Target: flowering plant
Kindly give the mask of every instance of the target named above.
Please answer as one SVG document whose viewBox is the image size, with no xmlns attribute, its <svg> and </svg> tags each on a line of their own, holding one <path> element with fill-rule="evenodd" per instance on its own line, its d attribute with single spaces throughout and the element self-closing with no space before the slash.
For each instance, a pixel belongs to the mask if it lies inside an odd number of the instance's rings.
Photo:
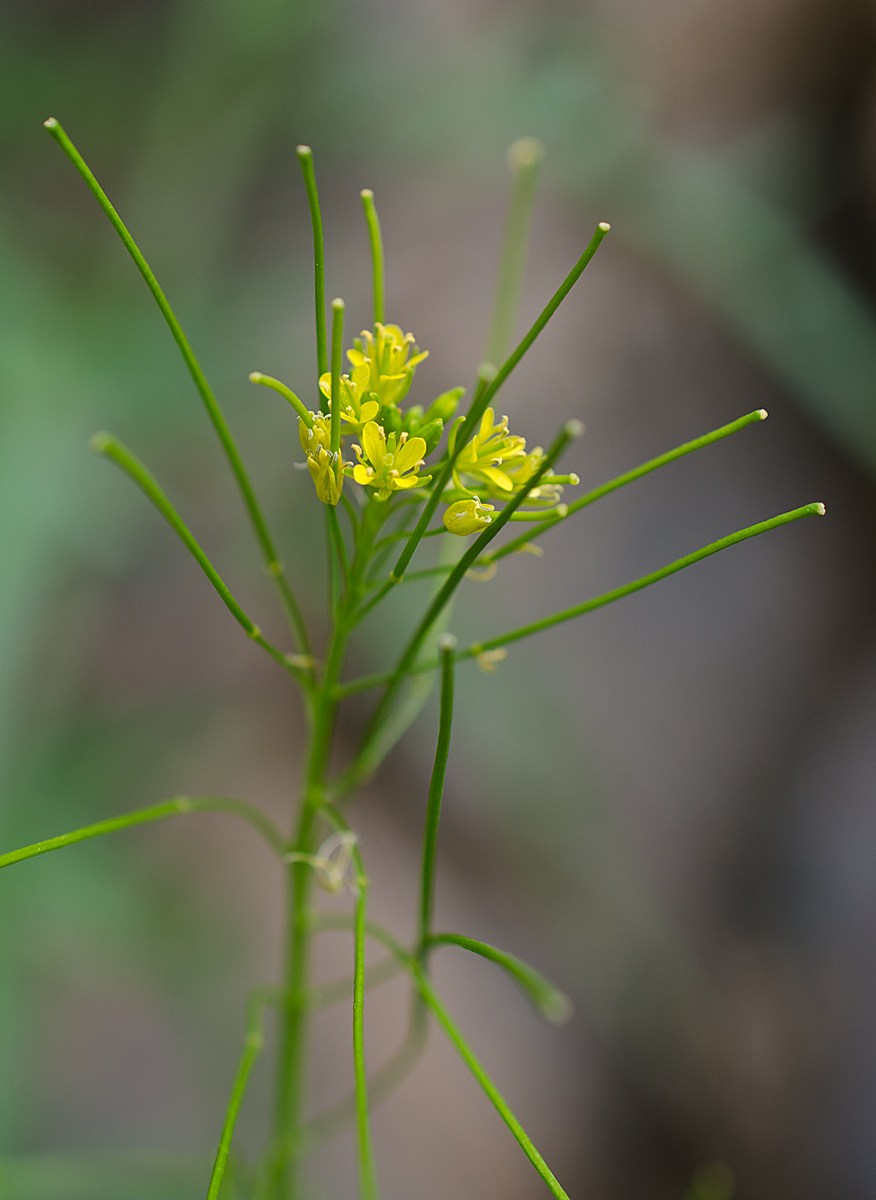
<svg viewBox="0 0 876 1200">
<path fill-rule="evenodd" d="M 567 420 L 548 447 L 529 450 L 493 407 L 498 392 L 592 259 L 609 228 L 604 222 L 525 337 L 508 353 L 541 150 L 528 138 L 511 148 L 515 180 L 506 228 L 496 309 L 487 352 L 465 411 L 461 386 L 426 404 L 405 404 L 425 355 L 402 325 L 385 322 L 382 238 L 372 192 L 362 192 L 373 263 L 373 326 L 354 340 L 344 359 L 344 303 L 334 300 L 329 338 L 323 280 L 324 245 L 312 153 L 297 148 L 313 222 L 317 365 L 312 410 L 283 382 L 255 371 L 250 379 L 279 393 L 291 406 L 316 496 L 302 519 L 324 520 L 328 530 L 329 635 L 326 647 L 316 648 L 230 430 L 165 294 L 115 209 L 57 120 L 45 124 L 94 194 L 140 271 L 171 330 L 224 449 L 290 628 L 291 651 L 274 646 L 242 608 L 154 477 L 134 455 L 110 434 L 96 434 L 92 446 L 113 461 L 137 484 L 185 545 L 234 618 L 300 690 L 310 733 L 302 790 L 287 833 L 254 805 L 228 797 L 180 797 L 0 855 L 0 868 L 96 836 L 179 814 L 220 810 L 249 822 L 266 839 L 286 874 L 289 898 L 284 975 L 277 985 L 252 992 L 245 1038 L 207 1191 L 208 1200 L 228 1192 L 228 1162 L 235 1126 L 253 1066 L 263 1046 L 266 1011 L 278 1016 L 277 1080 L 272 1129 L 247 1193 L 265 1200 L 285 1200 L 302 1195 L 302 1165 L 308 1150 L 341 1127 L 349 1113 L 356 1124 L 361 1196 L 375 1200 L 379 1190 L 370 1129 L 370 1109 L 396 1085 L 422 1052 L 430 1018 L 442 1028 L 554 1197 L 567 1195 L 461 1033 L 430 980 L 430 957 L 440 946 L 455 946 L 488 959 L 510 975 L 549 1021 L 565 1019 L 569 1000 L 536 971 L 513 954 L 455 932 L 435 932 L 433 920 L 436 850 L 452 723 L 456 664 L 470 658 L 493 670 L 508 645 L 620 599 L 725 548 L 778 526 L 825 510 L 813 503 L 743 529 L 619 588 L 464 648 L 444 626 L 457 588 L 471 572 L 494 573 L 499 562 L 513 552 L 538 550 L 536 540 L 604 495 L 766 417 L 762 409 L 751 413 L 563 503 L 563 489 L 580 484 L 577 475 L 554 472 L 569 443 L 583 432 L 578 420 Z M 369 880 L 358 842 L 342 805 L 373 772 L 410 723 L 412 709 L 403 702 L 415 676 L 431 672 L 440 676 L 440 709 L 435 758 L 425 807 L 417 935 L 409 946 L 367 918 Z M 349 1103 L 314 1118 L 304 1110 L 309 1027 L 319 994 L 309 979 L 311 940 L 330 927 L 352 931 L 352 1048 L 356 1089 Z M 436 589 L 395 663 L 384 672 L 356 679 L 344 678 L 346 647 L 362 621 L 397 585 L 425 575 L 436 577 Z M 366 938 L 379 942 L 411 981 L 412 1003 L 409 1031 L 396 1055 L 370 1076 L 365 1069 Z M 340 774 L 329 770 L 336 713 L 345 698 L 370 690 L 378 694 L 356 754 Z M 447 533 L 451 553 L 438 566 L 409 570 L 425 539 Z M 321 912 L 314 902 L 314 885 L 353 896 L 351 914 Z M 499 545 L 494 539 L 512 522 L 527 522 L 527 530 Z"/>
</svg>

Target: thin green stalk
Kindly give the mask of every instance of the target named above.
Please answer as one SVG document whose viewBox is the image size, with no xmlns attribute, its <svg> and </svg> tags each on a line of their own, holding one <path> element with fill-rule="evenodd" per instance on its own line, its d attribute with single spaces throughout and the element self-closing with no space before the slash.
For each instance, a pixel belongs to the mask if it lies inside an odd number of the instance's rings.
<svg viewBox="0 0 876 1200">
<path fill-rule="evenodd" d="M 413 666 L 423 642 L 467 571 L 528 495 L 564 451 L 569 442 L 580 435 L 582 428 L 578 421 L 568 421 L 560 432 L 525 488 L 505 506 L 496 518 L 464 553 L 422 618 L 401 656 L 390 681 L 367 726 L 359 756 L 364 756 L 371 741 L 387 716 L 404 677 Z"/>
<path fill-rule="evenodd" d="M 108 433 L 98 433 L 91 440 L 92 449 L 113 460 L 144 493 L 184 544 L 235 619 L 251 639 L 308 689 L 312 686 L 309 675 L 287 655 L 275 647 L 263 637 L 259 628 L 244 611 L 230 591 L 187 526 L 153 476 L 136 456 Z"/>
<path fill-rule="evenodd" d="M 481 558 L 479 565 L 489 565 L 515 552 L 563 520 L 605 496 L 663 466 L 739 431 L 751 424 L 766 419 L 768 415 L 765 409 L 759 409 L 709 433 L 679 446 L 611 480 L 569 503 L 564 515 L 548 514 L 538 529 L 527 532 Z"/>
<path fill-rule="evenodd" d="M 337 515 L 336 508 L 330 505 L 326 505 L 326 514 L 331 537 L 338 563 L 344 583 L 345 592 L 349 592 L 349 563 L 345 544 Z"/>
<path fill-rule="evenodd" d="M 456 662 L 477 657 L 485 652 L 505 646 L 556 625 L 607 605 L 645 588 L 693 564 L 733 545 L 799 519 L 814 515 L 824 515 L 825 509 L 822 503 L 813 503 L 741 530 L 684 557 L 648 575 L 571 608 L 486 641 L 473 643 L 468 647 L 455 653 Z M 334 687 L 334 695 L 339 700 L 372 688 L 391 684 L 395 678 L 396 672 L 369 675 Z M 408 667 L 407 674 L 417 674 L 435 670 L 440 664 L 436 657 Z"/>
<path fill-rule="evenodd" d="M 480 420 L 493 397 L 537 338 L 593 257 L 611 227 L 603 221 L 598 227 L 586 249 L 523 339 L 494 375 L 490 378 L 494 367 L 487 372 L 481 367 L 482 386 L 476 388 L 472 404 L 456 439 L 454 450 L 432 488 L 432 493 L 421 517 L 404 548 L 391 574 L 394 583 L 401 579 L 421 537 L 434 513 L 443 491 L 451 477 L 456 458 L 473 435 Z"/>
<path fill-rule="evenodd" d="M 343 353 L 344 301 L 337 297 L 332 303 L 332 340 L 331 363 L 331 435 L 330 448 L 333 455 L 340 451 L 341 423 L 340 381 L 343 367 Z"/>
<path fill-rule="evenodd" d="M 306 1066 L 306 1048 L 309 1013 L 307 1003 L 312 923 L 311 900 L 313 870 L 301 861 L 292 861 L 288 868 L 288 926 L 283 981 L 287 1007 L 281 1027 L 277 1083 L 273 1121 L 273 1137 L 269 1165 L 269 1194 L 273 1200 L 295 1200 L 299 1186 L 300 1133 Z M 343 661 L 347 638 L 342 623 L 336 619 L 326 657 L 322 683 L 314 699 L 314 717 L 305 778 L 304 793 L 298 816 L 296 829 L 289 848 L 299 854 L 313 854 L 317 818 L 323 798 L 323 783 L 331 748 L 336 703 L 333 692 Z"/>
<path fill-rule="evenodd" d="M 312 1011 L 328 1007 L 348 1000 L 352 997 L 355 978 L 354 973 L 311 988 L 307 997 L 308 1006 Z M 389 957 L 365 969 L 365 991 L 396 979 L 403 968 L 393 957 Z"/>
<path fill-rule="evenodd" d="M 266 522 L 232 435 L 219 406 L 173 310 L 142 253 L 88 166 L 56 118 L 49 118 L 43 124 L 70 160 L 100 205 L 135 264 L 153 296 L 175 340 L 219 438 L 245 504 L 269 575 L 274 581 L 302 653 L 308 656 L 311 652 L 309 638 L 297 600 L 285 575 Z"/>
<path fill-rule="evenodd" d="M 486 943 L 454 933 L 440 933 L 428 936 L 424 943 L 426 951 L 438 945 L 455 945 L 498 964 L 521 986 L 542 1016 L 552 1023 L 559 1024 L 569 1019 L 572 1009 L 570 999 L 541 974 L 524 961 L 509 953 L 498 949 Z"/>
<path fill-rule="evenodd" d="M 376 1175 L 370 1127 L 369 1103 L 364 1044 L 365 946 L 367 921 L 367 898 L 369 882 L 358 845 L 354 844 L 352 851 L 353 864 L 356 870 L 356 901 L 354 923 L 353 1047 L 357 1118 L 357 1140 L 361 1193 L 363 1200 L 380 1200 Z M 348 825 L 333 806 L 326 804 L 322 810 L 337 829 L 349 831 Z"/>
<path fill-rule="evenodd" d="M 328 370 L 326 331 L 324 266 L 325 260 L 322 222 L 311 147 L 299 145 L 296 150 L 304 181 L 312 222 L 314 254 L 314 280 L 317 359 L 318 374 L 321 378 Z M 318 389 L 318 394 L 321 411 L 327 412 L 326 400 Z"/>
<path fill-rule="evenodd" d="M 372 1111 L 391 1095 L 408 1076 L 422 1057 L 428 1041 L 428 1024 L 423 1018 L 426 1011 L 418 993 L 414 992 L 411 1018 L 404 1040 L 393 1054 L 374 1074 L 368 1082 L 370 1107 Z M 313 1119 L 302 1129 L 303 1153 L 307 1153 L 329 1142 L 355 1121 L 357 1113 L 356 1093 L 353 1092 Z"/>
<path fill-rule="evenodd" d="M 554 1175 L 502 1095 L 472 1051 L 429 982 L 419 964 L 413 961 L 410 968 L 423 1000 L 434 1015 L 466 1064 L 508 1127 L 530 1161 L 557 1200 L 569 1200 L 568 1195 Z"/>
<path fill-rule="evenodd" d="M 366 927 L 367 933 L 386 947 L 409 971 L 425 1004 L 433 1013 L 449 1038 L 507 1125 L 534 1167 L 558 1200 L 570 1200 L 499 1091 L 475 1056 L 432 987 L 416 957 L 408 952 L 394 936 L 378 924 L 368 921 Z M 349 928 L 349 918 L 342 914 L 321 914 L 314 928 Z"/>
<path fill-rule="evenodd" d="M 221 812 L 236 816 L 246 821 L 261 834 L 276 853 L 282 855 L 286 848 L 283 836 L 270 819 L 253 805 L 232 797 L 190 797 L 180 796 L 153 806 L 133 811 L 122 816 L 95 823 L 65 834 L 46 839 L 13 851 L 0 855 L 0 868 L 86 840 L 164 818 L 196 812 Z"/>
<path fill-rule="evenodd" d="M 375 325 L 384 322 L 384 255 L 380 225 L 374 201 L 373 190 L 363 189 L 360 194 L 362 200 L 368 231 L 372 258 L 373 274 L 373 317 Z"/>
<path fill-rule="evenodd" d="M 340 499 L 348 515 L 353 533 L 354 539 L 358 537 L 358 533 L 360 521 L 351 501 L 347 495 L 342 493 Z"/>
<path fill-rule="evenodd" d="M 207 1194 L 207 1200 L 218 1200 L 237 1120 L 252 1070 L 264 1044 L 264 1013 L 267 1005 L 276 1003 L 276 991 L 266 992 L 261 990 L 249 997 L 247 1005 L 247 1026 L 243 1050 L 233 1084 Z"/>
<path fill-rule="evenodd" d="M 421 539 L 426 536 L 429 525 L 441 499 L 444 490 L 451 478 L 454 464 L 465 443 L 462 439 L 462 434 L 466 427 L 465 423 L 461 428 L 457 437 L 453 455 L 449 455 L 432 486 L 429 497 L 412 532 L 408 536 L 401 553 L 387 581 L 386 591 L 401 579 Z M 491 363 L 485 363 L 480 366 L 470 411 L 480 410 L 481 414 L 487 405 L 481 403 L 495 375 L 496 368 Z"/>
<path fill-rule="evenodd" d="M 276 379 L 260 372 L 254 371 L 249 374 L 249 381 L 265 386 L 273 390 L 283 397 L 293 408 L 299 417 L 309 429 L 313 428 L 314 423 L 312 415 L 300 399 L 287 385 Z"/>
<path fill-rule="evenodd" d="M 507 355 L 517 311 L 525 270 L 531 222 L 544 147 L 536 138 L 526 137 L 514 142 L 508 152 L 508 160 L 513 176 L 512 190 L 505 227 L 495 294 L 493 314 L 484 357 L 486 361 L 497 363 L 503 361 Z"/>
<path fill-rule="evenodd" d="M 454 689 L 454 652 L 459 644 L 452 634 L 444 633 L 439 639 L 442 673 L 438 738 L 428 795 L 422 854 L 418 959 L 423 963 L 430 935 L 434 903 L 435 860 L 446 769 L 449 753 L 453 715 Z"/>
</svg>

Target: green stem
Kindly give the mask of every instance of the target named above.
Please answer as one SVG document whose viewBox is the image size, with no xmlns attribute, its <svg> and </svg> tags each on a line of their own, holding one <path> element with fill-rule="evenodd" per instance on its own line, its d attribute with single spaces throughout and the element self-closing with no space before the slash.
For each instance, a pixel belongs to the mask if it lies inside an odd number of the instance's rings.
<svg viewBox="0 0 876 1200">
<path fill-rule="evenodd" d="M 288 926 L 283 986 L 288 1001 L 281 1032 L 269 1173 L 269 1193 L 273 1200 L 284 1200 L 297 1196 L 299 1185 L 299 1133 L 302 1123 L 306 1066 L 306 1046 L 309 1015 L 307 1001 L 312 921 L 311 902 L 313 871 L 307 864 L 299 861 L 288 864 Z M 300 854 L 313 854 L 317 819 L 323 798 L 322 788 L 331 748 L 335 710 L 334 686 L 342 666 L 346 637 L 341 621 L 336 619 L 327 653 L 322 684 L 314 699 L 314 716 L 303 797 L 291 849 Z"/>
<path fill-rule="evenodd" d="M 447 1035 L 505 1122 L 535 1168 L 558 1200 L 570 1200 L 554 1176 L 499 1091 L 475 1056 L 432 987 L 416 957 L 408 952 L 394 936 L 378 924 L 368 921 L 366 927 L 367 933 L 394 954 L 410 973 L 424 1002 L 436 1017 Z M 342 914 L 323 914 L 313 927 L 326 928 L 349 928 L 349 918 Z"/>
<path fill-rule="evenodd" d="M 515 956 L 483 942 L 453 933 L 441 933 L 428 936 L 424 944 L 427 950 L 439 945 L 455 945 L 494 962 L 503 968 L 523 989 L 542 1016 L 553 1023 L 559 1024 L 565 1022 L 571 1015 L 571 1003 L 568 997 L 531 966 Z"/>
<path fill-rule="evenodd" d="M 459 431 L 454 448 L 454 453 L 448 457 L 431 488 L 431 493 L 413 530 L 408 536 L 401 553 L 387 581 L 386 590 L 402 579 L 406 569 L 420 541 L 427 533 L 428 527 L 452 475 L 453 466 L 464 445 L 462 434 L 466 427 L 465 423 Z M 470 413 L 477 410 L 482 413 L 486 406 L 481 402 L 495 376 L 495 366 L 486 362 L 480 368 L 471 406 Z"/>
<path fill-rule="evenodd" d="M 430 935 L 434 903 L 435 860 L 446 769 L 449 753 L 453 715 L 454 687 L 454 652 L 459 644 L 453 635 L 445 633 L 439 639 L 439 648 L 441 653 L 442 675 L 438 737 L 428 796 L 422 855 L 418 959 L 423 962 Z"/>
<path fill-rule="evenodd" d="M 43 124 L 75 167 L 103 210 L 131 257 L 153 296 L 175 340 L 219 438 L 245 504 L 260 547 L 267 571 L 275 583 L 285 610 L 296 635 L 301 653 L 310 655 L 309 638 L 298 603 L 286 578 L 263 514 L 232 435 L 219 406 L 173 310 L 142 253 L 88 166 L 57 120 L 50 118 Z"/>
<path fill-rule="evenodd" d="M 340 382 L 343 366 L 343 335 L 345 306 L 343 299 L 337 298 L 332 302 L 332 339 L 331 362 L 331 435 L 330 448 L 333 455 L 340 451 L 341 424 Z"/>
<path fill-rule="evenodd" d="M 374 1074 L 368 1082 L 369 1103 L 372 1111 L 394 1092 L 420 1060 L 428 1042 L 428 1024 L 425 1018 L 426 1009 L 415 989 L 412 994 L 411 1013 L 405 1038 L 396 1051 Z M 311 1120 L 302 1131 L 305 1152 L 318 1148 L 330 1141 L 355 1120 L 357 1113 L 355 1091 Z"/>
<path fill-rule="evenodd" d="M 571 608 L 486 641 L 474 643 L 454 655 L 456 662 L 479 657 L 484 652 L 502 647 L 556 625 L 607 605 L 645 588 L 693 564 L 731 546 L 785 524 L 813 515 L 824 515 L 824 504 L 812 503 L 753 526 L 741 530 L 684 557 L 648 575 Z M 395 678 L 395 671 L 362 677 L 344 684 L 336 685 L 333 695 L 339 700 L 372 688 L 391 684 Z M 438 658 L 432 658 L 407 668 L 407 674 L 417 674 L 435 670 L 439 665 Z"/>
<path fill-rule="evenodd" d="M 489 565 L 515 552 L 563 520 L 605 496 L 663 466 L 739 431 L 751 424 L 766 419 L 768 413 L 763 409 L 759 409 L 709 433 L 679 446 L 603 484 L 568 504 L 565 515 L 548 514 L 539 528 L 521 535 L 481 559 L 479 565 Z"/>
<path fill-rule="evenodd" d="M 535 138 L 521 138 L 510 147 L 507 157 L 514 177 L 505 227 L 495 294 L 493 314 L 484 357 L 487 362 L 499 363 L 506 357 L 513 330 L 525 270 L 531 222 L 539 173 L 545 149 Z"/>
<path fill-rule="evenodd" d="M 249 381 L 265 386 L 273 390 L 283 397 L 293 408 L 299 417 L 309 429 L 313 428 L 314 422 L 312 415 L 300 399 L 287 385 L 276 379 L 260 372 L 254 371 L 249 374 Z"/>
<path fill-rule="evenodd" d="M 354 975 L 348 975 L 309 989 L 307 1000 L 308 1006 L 312 1011 L 328 1007 L 350 999 L 353 993 Z M 365 969 L 365 987 L 366 991 L 395 979 L 403 969 L 394 958 L 388 957 Z"/>
<path fill-rule="evenodd" d="M 314 258 L 314 278 L 317 360 L 319 378 L 328 371 L 326 331 L 324 265 L 325 259 L 323 233 L 318 193 L 315 176 L 312 151 L 310 147 L 300 144 L 296 150 L 303 176 L 311 217 L 313 236 Z M 322 412 L 327 412 L 326 402 L 318 388 L 319 403 Z"/>
<path fill-rule="evenodd" d="M 505 506 L 497 517 L 479 536 L 463 555 L 441 588 L 414 632 L 404 651 L 380 701 L 376 707 L 364 735 L 360 755 L 365 756 L 369 745 L 387 716 L 404 677 L 413 666 L 423 642 L 467 571 L 520 505 L 574 438 L 580 435 L 582 428 L 578 421 L 569 421 L 562 429 L 525 488 Z"/>
<path fill-rule="evenodd" d="M 361 1194 L 364 1200 L 379 1200 L 370 1127 L 369 1104 L 364 1042 L 365 945 L 367 922 L 367 898 L 369 882 L 358 845 L 354 844 L 352 851 L 353 862 L 356 869 L 356 885 L 357 895 L 354 920 L 353 1050 L 356 1091 L 357 1135 Z M 326 803 L 322 810 L 337 830 L 349 831 L 350 827 L 332 805 Z"/>
<path fill-rule="evenodd" d="M 602 221 L 584 252 L 520 343 L 497 371 L 489 364 L 482 365 L 479 385 L 476 389 L 472 404 L 457 435 L 454 450 L 432 488 L 432 494 L 418 523 L 407 542 L 391 574 L 391 579 L 396 582 L 400 580 L 451 476 L 456 459 L 472 436 L 491 400 L 539 335 L 591 260 L 611 227 Z"/>
<path fill-rule="evenodd" d="M 326 513 L 331 539 L 343 579 L 345 591 L 349 593 L 349 564 L 343 536 L 335 507 L 326 505 Z"/>
<path fill-rule="evenodd" d="M 0 855 L 0 868 L 92 838 L 168 817 L 197 812 L 221 812 L 234 815 L 248 822 L 261 834 L 276 853 L 282 855 L 286 847 L 283 836 L 270 819 L 252 804 L 230 797 L 191 797 L 179 796 L 168 801 L 86 826 L 66 834 L 53 837 L 7 853 Z"/>
<path fill-rule="evenodd" d="M 276 992 L 260 991 L 250 996 L 247 1006 L 247 1027 L 243 1050 L 233 1084 L 228 1104 L 224 1123 L 207 1193 L 207 1200 L 218 1200 L 237 1120 L 252 1070 L 264 1044 L 264 1012 L 267 1005 L 276 1003 Z"/>
<path fill-rule="evenodd" d="M 371 250 L 373 271 L 373 315 L 375 324 L 384 322 L 384 255 L 380 225 L 374 201 L 373 190 L 363 189 L 360 194 L 362 200 L 368 231 Z"/>
<path fill-rule="evenodd" d="M 419 964 L 412 962 L 410 969 L 423 999 L 470 1070 L 508 1127 L 530 1161 L 557 1200 L 569 1200 L 568 1196 L 527 1134 L 502 1095 L 472 1051 L 429 982 Z"/>
<path fill-rule="evenodd" d="M 159 484 L 140 460 L 127 448 L 107 433 L 97 433 L 91 440 L 92 449 L 113 460 L 144 493 L 184 544 L 235 619 L 250 638 L 308 689 L 312 686 L 308 675 L 286 655 L 266 640 L 258 627 L 245 612 L 232 594 Z"/>
</svg>

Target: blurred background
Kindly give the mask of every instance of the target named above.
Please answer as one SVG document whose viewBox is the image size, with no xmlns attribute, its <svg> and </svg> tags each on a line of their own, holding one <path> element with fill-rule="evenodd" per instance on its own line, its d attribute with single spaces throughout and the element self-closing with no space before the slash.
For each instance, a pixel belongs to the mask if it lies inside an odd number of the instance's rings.
<svg viewBox="0 0 876 1200">
<path fill-rule="evenodd" d="M 531 959 L 575 998 L 572 1023 L 547 1029 L 492 967 L 445 949 L 435 971 L 451 1010 L 572 1196 L 608 1200 L 719 1200 L 695 1172 L 714 1159 L 730 1165 L 742 1200 L 863 1200 L 876 1194 L 876 624 L 873 531 L 876 514 L 876 14 L 867 0 L 192 0 L 1 0 L 0 34 L 0 848 L 10 848 L 182 792 L 239 793 L 287 821 L 300 769 L 302 716 L 284 677 L 248 642 L 144 498 L 86 445 L 104 427 L 135 448 L 160 478 L 247 609 L 276 640 L 284 636 L 236 495 L 183 363 L 132 263 L 41 121 L 56 115 L 90 162 L 162 280 L 237 435 L 318 638 L 324 565 L 291 413 L 246 375 L 264 369 L 306 396 L 314 380 L 309 227 L 294 145 L 313 145 L 326 225 L 328 294 L 346 297 L 351 330 L 369 322 L 370 273 L 358 189 L 375 189 L 387 249 L 388 313 L 432 353 L 416 375 L 416 401 L 472 379 L 486 336 L 507 195 L 506 146 L 525 133 L 547 145 L 519 329 L 536 315 L 603 218 L 613 222 L 608 242 L 502 394 L 514 431 L 542 444 L 569 415 L 588 426 L 567 461 L 588 487 L 761 405 L 772 418 L 621 491 L 544 538 L 545 556 L 506 559 L 493 583 L 467 583 L 450 624 L 461 637 L 485 636 L 616 586 L 742 526 L 816 499 L 829 513 L 736 548 L 619 604 L 513 648 L 495 674 L 462 667 L 440 852 L 439 922 Z M 186 1199 L 202 1195 L 240 1045 L 247 989 L 277 979 L 282 895 L 280 874 L 253 834 L 222 816 L 200 816 L 98 841 L 16 867 L 0 875 L 0 1195 L 6 1200 Z M 425 1061 L 374 1119 L 385 1197 L 539 1197 L 545 1190 L 456 1056 L 434 1033 Z M 373 880 L 373 911 L 403 938 L 412 933 L 418 848 L 437 715 L 432 701 L 353 811 Z M 317 1025 L 311 1098 L 315 1112 L 350 1089 L 349 1013 L 334 1008 Z M 380 1063 L 402 1037 L 407 993 L 399 981 L 370 995 L 369 1062 Z M 421 597 L 412 588 L 364 630 L 349 671 L 374 669 Z M 350 1134 L 312 1160 L 313 1198 L 356 1195 Z M 271 1095 L 267 1054 L 240 1122 L 239 1150 L 256 1155 Z M 318 964 L 322 979 L 348 970 L 348 943 L 327 934 Z M 367 708 L 352 702 L 339 730 L 342 756 Z"/>
</svg>

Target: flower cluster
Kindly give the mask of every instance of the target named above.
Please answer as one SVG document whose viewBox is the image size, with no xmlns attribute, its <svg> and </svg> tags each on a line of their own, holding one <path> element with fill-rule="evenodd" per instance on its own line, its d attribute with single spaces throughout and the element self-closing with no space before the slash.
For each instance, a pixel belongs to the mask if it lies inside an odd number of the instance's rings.
<svg viewBox="0 0 876 1200">
<path fill-rule="evenodd" d="M 341 440 L 339 450 L 331 450 L 332 373 L 323 373 L 318 382 L 327 412 L 309 413 L 299 401 L 300 439 L 320 502 L 335 506 L 340 500 L 346 475 L 383 502 L 389 501 L 395 492 L 428 487 L 436 472 L 421 474 L 426 459 L 438 450 L 446 423 L 452 419 L 465 390 L 458 387 L 441 395 L 424 411 L 421 405 L 400 408 L 413 383 L 416 368 L 429 354 L 418 349 L 413 334 L 403 332 L 399 325 L 376 323 L 373 332 L 363 331 L 347 354 L 351 369 L 337 380 Z M 496 507 L 487 500 L 507 501 L 518 495 L 545 461 L 541 446 L 527 453 L 525 439 L 509 432 L 507 417 L 496 418 L 493 408 L 487 408 L 476 433 L 456 455 L 450 484 L 441 497 L 447 506 L 443 520 L 447 530 L 462 537 L 478 532 L 491 523 Z M 556 476 L 550 471 L 526 497 L 522 518 L 536 519 L 543 511 L 557 508 L 565 483 L 578 483 L 577 476 Z M 435 465 L 443 467 L 454 454 L 463 418 L 459 416 L 450 430 L 445 456 Z M 356 462 L 344 461 L 344 438 L 359 437 L 352 447 Z M 272 383 L 290 397 L 283 385 Z"/>
</svg>

